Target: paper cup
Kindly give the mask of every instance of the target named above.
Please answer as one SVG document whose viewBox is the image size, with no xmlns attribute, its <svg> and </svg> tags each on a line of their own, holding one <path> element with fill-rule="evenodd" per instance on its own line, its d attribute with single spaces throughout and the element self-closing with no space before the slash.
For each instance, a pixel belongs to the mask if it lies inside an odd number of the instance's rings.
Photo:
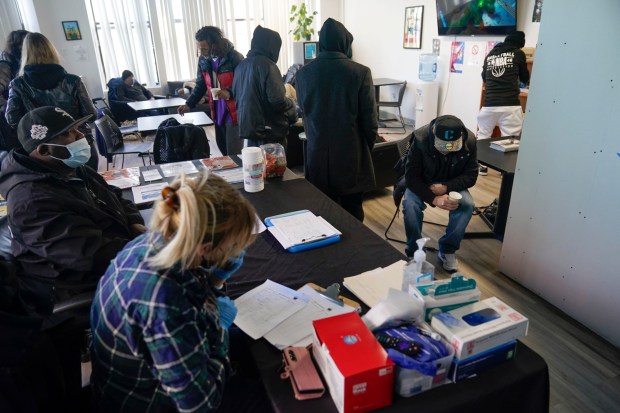
<svg viewBox="0 0 620 413">
<path fill-rule="evenodd" d="M 218 100 L 219 99 L 217 95 L 216 94 L 222 89 L 218 88 L 211 88 L 212 99 L 214 100 Z"/>
<path fill-rule="evenodd" d="M 450 199 L 450 200 L 455 201 L 459 201 L 462 199 L 462 195 L 458 192 L 454 191 L 452 191 L 448 194 Z"/>
<path fill-rule="evenodd" d="M 258 192 L 264 190 L 264 178 L 265 164 L 262 149 L 257 147 L 248 147 L 242 149 L 242 159 L 244 183 L 244 189 L 248 192 Z"/>
</svg>

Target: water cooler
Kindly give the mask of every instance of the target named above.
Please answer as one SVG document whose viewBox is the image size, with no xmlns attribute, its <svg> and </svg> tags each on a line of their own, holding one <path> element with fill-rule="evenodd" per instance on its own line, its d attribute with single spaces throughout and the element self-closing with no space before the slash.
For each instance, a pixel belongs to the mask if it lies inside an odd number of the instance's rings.
<svg viewBox="0 0 620 413">
<path fill-rule="evenodd" d="M 438 82 L 435 81 L 437 69 L 437 54 L 421 54 L 419 62 L 419 81 L 414 85 L 415 89 L 415 127 L 418 128 L 427 124 L 437 117 L 438 105 Z"/>
</svg>

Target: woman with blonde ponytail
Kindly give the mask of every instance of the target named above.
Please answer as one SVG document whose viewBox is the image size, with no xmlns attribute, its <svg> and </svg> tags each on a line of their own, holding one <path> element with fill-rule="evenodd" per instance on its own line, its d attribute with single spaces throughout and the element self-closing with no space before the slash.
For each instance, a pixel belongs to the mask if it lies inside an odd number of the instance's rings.
<svg viewBox="0 0 620 413">
<path fill-rule="evenodd" d="M 222 293 L 222 285 L 242 264 L 245 248 L 252 242 L 256 216 L 253 207 L 234 188 L 217 176 L 204 173 L 194 178 L 180 177 L 162 191 L 162 197 L 155 205 L 149 231 L 128 244 L 112 262 L 99 283 L 91 311 L 91 323 L 93 334 L 91 380 L 97 404 L 103 412 L 213 411 L 219 406 L 230 371 L 228 330 L 236 314 L 234 303 Z"/>
</svg>

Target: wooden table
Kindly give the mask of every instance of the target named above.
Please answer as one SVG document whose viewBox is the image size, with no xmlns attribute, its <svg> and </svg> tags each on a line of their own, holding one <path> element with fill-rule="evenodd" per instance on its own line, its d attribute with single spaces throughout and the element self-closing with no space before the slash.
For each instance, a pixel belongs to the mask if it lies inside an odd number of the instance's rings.
<svg viewBox="0 0 620 413">
<path fill-rule="evenodd" d="M 212 125 L 213 121 L 203 112 L 189 112 L 184 115 L 174 114 L 143 117 L 139 117 L 137 120 L 138 131 L 143 132 L 157 130 L 160 124 L 165 120 L 170 118 L 174 118 L 182 124 L 189 123 L 199 126 Z"/>
<path fill-rule="evenodd" d="M 184 99 L 176 97 L 177 98 L 170 98 L 151 100 L 144 101 L 128 102 L 127 105 L 136 111 L 144 111 L 148 110 L 161 109 L 173 107 L 177 107 L 185 104 L 186 101 Z"/>
</svg>

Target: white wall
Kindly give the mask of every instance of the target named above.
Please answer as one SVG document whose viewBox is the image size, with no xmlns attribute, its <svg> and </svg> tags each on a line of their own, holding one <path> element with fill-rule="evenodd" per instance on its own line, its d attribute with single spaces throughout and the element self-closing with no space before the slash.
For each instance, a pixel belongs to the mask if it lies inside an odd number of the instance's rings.
<svg viewBox="0 0 620 413">
<path fill-rule="evenodd" d="M 620 269 L 616 260 L 620 251 L 620 220 L 617 215 L 620 208 L 620 143 L 617 126 L 620 109 L 620 56 L 617 45 L 620 29 L 616 20 L 620 13 L 620 2 L 616 0 L 598 0 L 596 24 L 587 24 L 587 30 L 575 30 L 575 22 L 583 22 L 583 2 L 579 0 L 551 0 L 545 2 L 527 109 L 505 236 L 501 253 L 500 270 L 604 337 L 616 346 L 620 346 Z"/>
<path fill-rule="evenodd" d="M 45 35 L 55 46 L 61 55 L 61 64 L 69 73 L 81 76 L 91 98 L 104 96 L 100 79 L 95 46 L 92 35 L 85 1 L 67 0 L 33 0 L 34 7 L 41 33 Z M 64 35 L 62 21 L 77 21 L 83 40 L 67 41 Z"/>
<path fill-rule="evenodd" d="M 472 42 L 501 41 L 505 36 L 482 36 L 476 37 L 454 36 L 438 36 L 436 7 L 435 0 L 419 0 L 413 3 L 405 0 L 394 0 L 378 2 L 374 0 L 344 0 L 344 24 L 354 36 L 353 49 L 353 59 L 371 68 L 373 77 L 380 77 L 407 80 L 408 84 L 403 103 L 402 110 L 405 117 L 413 119 L 415 102 L 412 84 L 418 82 L 419 54 L 432 52 L 432 38 L 440 38 L 441 42 L 440 56 L 438 65 L 439 99 L 439 114 L 452 114 L 461 118 L 467 127 L 475 131 L 477 126 L 476 117 L 479 110 L 482 81 L 480 76 L 482 65 L 468 65 L 467 59 L 462 74 L 450 74 L 448 66 L 451 41 L 463 41 L 471 47 Z M 421 49 L 404 49 L 402 43 L 405 7 L 424 5 Z M 531 23 L 534 0 L 519 0 L 518 6 L 517 28 L 526 32 L 526 46 L 535 46 L 538 35 L 538 23 Z"/>
</svg>

